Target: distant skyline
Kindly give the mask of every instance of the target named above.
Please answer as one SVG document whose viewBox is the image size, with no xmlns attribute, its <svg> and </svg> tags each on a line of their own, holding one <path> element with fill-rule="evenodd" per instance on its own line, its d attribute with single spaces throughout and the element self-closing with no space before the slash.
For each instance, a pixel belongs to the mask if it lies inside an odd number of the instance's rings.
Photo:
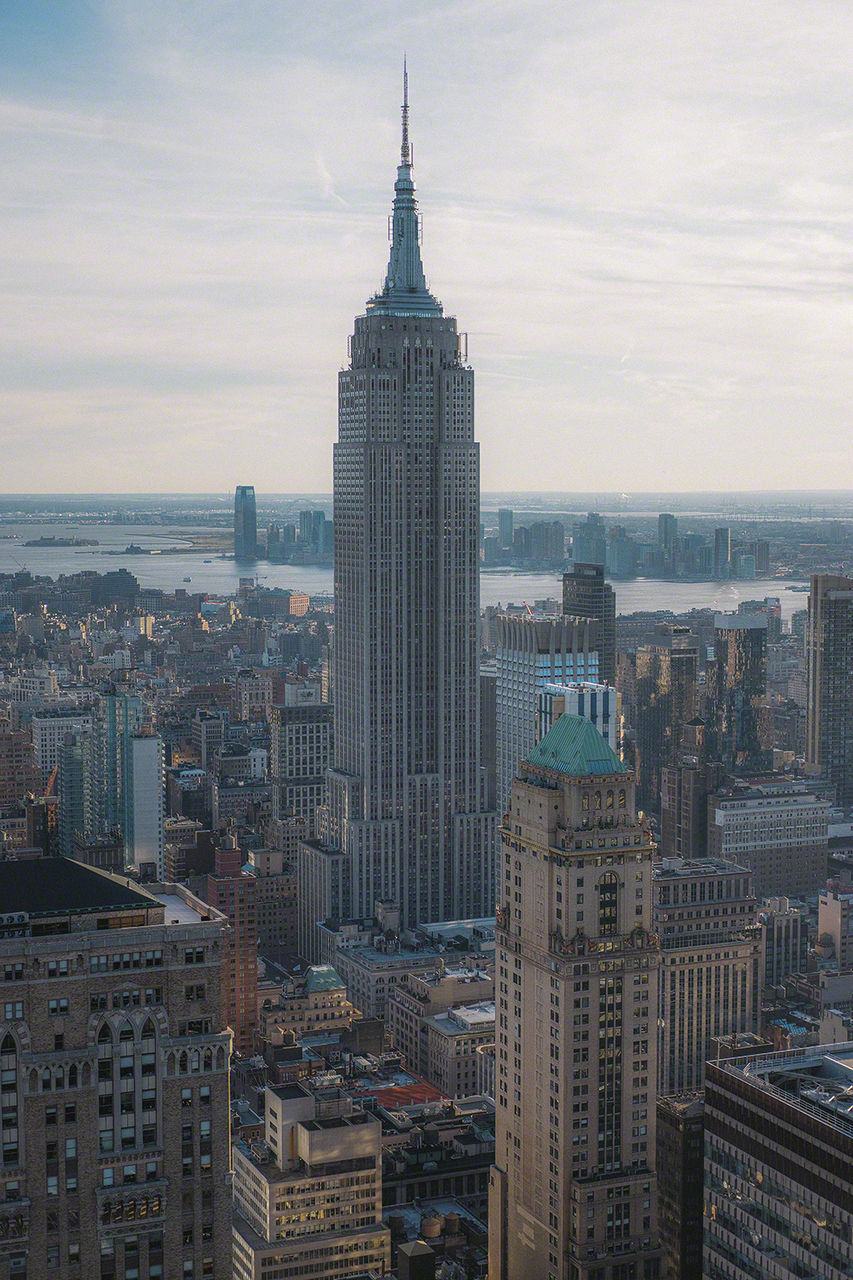
<svg viewBox="0 0 853 1280">
<path fill-rule="evenodd" d="M 402 52 L 408 53 L 415 168 L 429 284 L 469 337 L 484 492 L 694 492 L 853 488 L 850 436 L 851 92 L 853 21 L 849 7 L 827 0 L 690 5 L 673 0 L 578 0 L 570 6 L 488 0 L 316 3 L 310 11 L 276 2 L 29 0 L 0 11 L 2 172 L 0 490 L 8 493 L 209 493 L 253 483 L 259 493 L 329 493 L 337 392 L 352 317 L 380 284 L 387 260 L 386 224 L 397 160 Z"/>
</svg>

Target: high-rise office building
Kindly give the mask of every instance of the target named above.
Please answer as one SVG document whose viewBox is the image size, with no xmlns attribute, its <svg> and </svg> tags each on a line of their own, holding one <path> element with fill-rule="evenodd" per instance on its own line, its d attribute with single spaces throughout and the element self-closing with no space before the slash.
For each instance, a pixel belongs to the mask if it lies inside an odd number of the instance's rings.
<svg viewBox="0 0 853 1280">
<path fill-rule="evenodd" d="M 638 773 L 639 802 L 648 809 L 658 811 L 661 800 L 662 769 L 675 763 L 680 755 L 682 732 L 696 712 L 699 653 L 698 639 L 689 628 L 670 624 L 657 624 L 653 643 L 639 646 L 636 653 L 636 675 L 633 700 L 633 726 L 635 733 Z"/>
<path fill-rule="evenodd" d="M 730 771 L 759 771 L 772 765 L 772 732 L 765 704 L 767 689 L 767 620 L 765 614 L 725 614 L 715 616 L 714 660 L 708 664 L 707 676 L 708 698 L 716 754 Z"/>
<path fill-rule="evenodd" d="M 322 842 L 344 853 L 347 915 L 370 916 L 378 899 L 400 902 L 404 922 L 479 916 L 493 911 L 496 814 L 487 809 L 487 778 L 480 765 L 479 652 L 479 450 L 474 438 L 474 375 L 456 325 L 428 289 L 421 260 L 419 218 L 412 173 L 407 97 L 403 107 L 403 140 L 394 194 L 390 259 L 384 285 L 356 319 L 349 366 L 339 376 L 339 437 L 334 454 L 335 643 L 333 656 L 335 763 L 319 828 Z"/>
<path fill-rule="evenodd" d="M 496 705 L 497 742 L 497 799 L 502 813 L 508 803 L 511 786 L 520 762 L 537 741 L 537 695 L 548 684 L 563 685 L 576 680 L 597 682 L 598 672 L 597 624 L 588 620 L 565 617 L 501 616 L 497 619 L 498 643 L 496 658 L 497 676 Z"/>
<path fill-rule="evenodd" d="M 853 577 L 819 574 L 811 577 L 806 638 L 807 680 L 808 686 L 807 761 L 835 786 L 837 802 L 845 807 L 853 804 Z"/>
<path fill-rule="evenodd" d="M 165 757 L 163 740 L 152 734 L 141 733 L 131 736 L 127 745 L 128 774 L 124 783 L 124 819 L 123 826 L 127 864 L 155 879 L 162 878 L 165 873 Z"/>
<path fill-rule="evenodd" d="M 703 1167 L 704 1105 L 701 1091 L 657 1099 L 657 1159 L 660 1237 L 664 1252 L 662 1280 L 700 1280 L 702 1274 L 703 1222 Z"/>
<path fill-rule="evenodd" d="M 325 797 L 326 773 L 332 761 L 332 707 L 326 704 L 319 703 L 314 705 L 273 705 L 270 715 L 270 772 L 272 792 L 272 818 L 276 821 L 287 818 L 297 818 L 302 822 L 304 834 L 312 838 L 315 833 L 315 814 Z"/>
<path fill-rule="evenodd" d="M 104 1278 L 227 1277 L 231 1276 L 230 1131 L 228 1066 L 231 1037 L 220 1017 L 220 950 L 224 920 L 181 886 L 160 883 L 147 890 L 68 859 L 52 857 L 0 864 L 0 1069 L 2 1073 L 2 1151 L 0 1157 L 0 1273 L 5 1279 L 54 1277 L 58 1280 Z"/>
<path fill-rule="evenodd" d="M 222 1020 L 233 1029 L 235 1051 L 248 1055 L 252 1049 L 252 1033 L 257 1024 L 258 1008 L 257 990 L 258 960 L 257 878 L 242 868 L 243 856 L 233 836 L 226 835 L 215 855 L 214 869 L 207 877 L 203 898 L 226 917 L 229 926 L 223 936 L 222 969 Z"/>
<path fill-rule="evenodd" d="M 841 1279 L 853 1275 L 853 1124 L 849 1105 L 853 1086 L 853 1044 L 845 1043 L 719 1060 L 708 1064 L 705 1095 L 705 1232 L 703 1277 L 707 1280 L 755 1280 L 766 1276 Z"/>
<path fill-rule="evenodd" d="M 566 713 L 588 719 L 617 754 L 621 752 L 623 730 L 621 708 L 621 695 L 614 687 L 593 683 L 579 681 L 564 685 L 546 684 L 537 696 L 536 740 L 542 739 L 561 714 Z"/>
<path fill-rule="evenodd" d="M 660 951 L 652 929 L 652 846 L 650 834 L 635 813 L 634 778 L 588 720 L 564 714 L 521 764 L 503 827 L 496 943 L 497 1056 L 495 1165 L 491 1177 L 489 1215 L 489 1280 L 617 1280 L 621 1277 L 656 1280 L 659 1270 L 656 1216 L 655 1139 L 657 985 Z"/>
<path fill-rule="evenodd" d="M 756 901 L 748 868 L 716 858 L 693 861 L 666 859 L 655 864 L 653 922 L 662 947 L 658 1028 L 658 1094 L 670 1095 L 702 1088 L 706 1058 L 713 1038 L 757 1030 L 758 1000 L 761 988 L 761 933 L 756 921 Z"/>
<path fill-rule="evenodd" d="M 511 550 L 513 545 L 513 524 L 514 518 L 512 509 L 501 508 L 498 512 L 498 537 L 500 549 Z"/>
<path fill-rule="evenodd" d="M 98 811 L 99 792 L 95 759 L 95 743 L 91 731 L 82 730 L 67 732 L 59 753 L 58 764 L 59 799 L 58 816 L 59 850 L 66 857 L 73 857 L 75 835 L 87 839 L 99 834 Z"/>
<path fill-rule="evenodd" d="M 569 616 L 593 618 L 599 622 L 598 650 L 599 654 L 599 681 L 614 685 L 616 673 L 616 605 L 614 588 L 606 581 L 602 564 L 575 563 L 569 571 L 563 575 L 563 613 Z"/>
<path fill-rule="evenodd" d="M 665 559 L 665 567 L 671 569 L 678 532 L 678 521 L 674 515 L 669 513 L 661 513 L 658 517 L 658 544 Z"/>
<path fill-rule="evenodd" d="M 250 562 L 257 558 L 257 526 L 256 503 L 254 485 L 239 485 L 235 491 L 234 522 L 234 550 L 235 560 Z"/>
<path fill-rule="evenodd" d="M 731 531 L 729 527 L 719 527 L 714 530 L 713 577 L 717 579 L 729 578 L 731 571 Z"/>
</svg>

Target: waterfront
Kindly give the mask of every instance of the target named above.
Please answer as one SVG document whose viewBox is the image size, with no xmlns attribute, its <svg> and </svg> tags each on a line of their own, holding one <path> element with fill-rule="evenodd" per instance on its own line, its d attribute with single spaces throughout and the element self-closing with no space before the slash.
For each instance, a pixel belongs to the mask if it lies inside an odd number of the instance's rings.
<svg viewBox="0 0 853 1280">
<path fill-rule="evenodd" d="M 215 594 L 235 594 L 241 577 L 247 576 L 247 567 L 209 551 L 192 550 L 188 534 L 211 534 L 210 528 L 165 530 L 155 535 L 137 525 L 94 525 L 29 524 L 4 527 L 0 539 L 0 573 L 13 573 L 24 567 L 35 575 L 59 576 L 93 569 L 102 573 L 122 567 L 135 575 L 141 585 L 170 591 L 182 586 L 188 591 Z M 640 579 L 615 583 L 618 612 L 628 613 L 640 610 L 671 610 L 676 613 L 706 606 L 723 612 L 736 610 L 739 602 L 771 595 L 780 597 L 784 617 L 806 606 L 807 594 L 791 590 L 793 584 L 772 579 L 738 582 L 684 582 Z M 499 568 L 481 573 L 481 606 L 517 603 L 561 597 L 561 580 L 558 574 L 519 572 Z M 268 588 L 283 588 L 315 594 L 332 593 L 332 571 L 329 567 L 274 565 L 261 560 L 254 568 L 258 584 Z M 22 541 L 43 536 L 70 536 L 98 539 L 98 547 L 25 547 Z M 131 544 L 156 553 L 168 548 L 185 548 L 165 554 L 103 554 L 122 550 Z"/>
</svg>

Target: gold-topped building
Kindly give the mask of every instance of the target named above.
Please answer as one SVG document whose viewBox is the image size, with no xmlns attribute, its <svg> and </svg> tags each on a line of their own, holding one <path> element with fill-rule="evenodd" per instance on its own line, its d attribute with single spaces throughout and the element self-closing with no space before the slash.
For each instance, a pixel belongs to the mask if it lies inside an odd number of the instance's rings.
<svg viewBox="0 0 853 1280">
<path fill-rule="evenodd" d="M 636 811 L 634 777 L 588 720 L 563 714 L 521 765 L 501 831 L 496 986 L 497 1020 L 496 1151 L 490 1189 L 490 1280 L 535 1276 L 550 1280 L 657 1280 L 660 1264 L 656 1211 L 655 1147 L 656 1029 L 660 948 L 652 929 L 652 839 Z"/>
</svg>

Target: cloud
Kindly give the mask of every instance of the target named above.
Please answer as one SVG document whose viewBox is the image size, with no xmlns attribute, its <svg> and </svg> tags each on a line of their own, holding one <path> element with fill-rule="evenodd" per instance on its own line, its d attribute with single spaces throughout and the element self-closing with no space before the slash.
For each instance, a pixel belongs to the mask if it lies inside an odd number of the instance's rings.
<svg viewBox="0 0 853 1280">
<path fill-rule="evenodd" d="M 853 487 L 848 440 L 852 374 L 847 341 L 851 273 L 849 87 L 850 31 L 842 6 L 818 0 L 715 4 L 702 12 L 680 2 L 582 0 L 556 10 L 542 0 L 525 3 L 318 3 L 309 23 L 291 5 L 151 1 L 89 8 L 85 43 L 65 24 L 39 63 L 8 62 L 0 111 L 0 308 L 5 330 L 0 355 L 4 489 L 225 489 L 255 471 L 271 489 L 329 490 L 337 380 L 353 318 L 381 280 L 387 259 L 386 226 L 398 152 L 400 53 L 408 47 L 413 134 L 428 279 L 471 338 L 485 489 Z M 48 439 L 58 465 L 33 464 L 33 439 Z"/>
</svg>

